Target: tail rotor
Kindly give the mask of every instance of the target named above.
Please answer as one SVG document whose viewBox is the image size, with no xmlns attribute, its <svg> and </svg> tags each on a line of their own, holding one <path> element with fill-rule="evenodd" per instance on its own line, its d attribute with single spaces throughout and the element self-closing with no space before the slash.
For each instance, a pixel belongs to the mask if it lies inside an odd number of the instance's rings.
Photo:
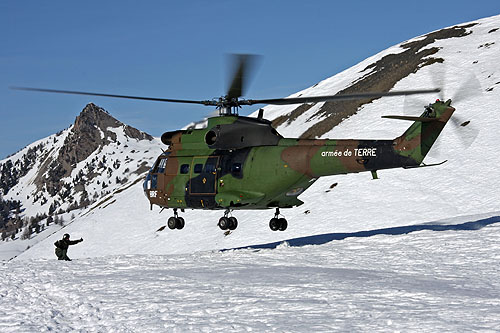
<svg viewBox="0 0 500 333">
<path fill-rule="evenodd" d="M 482 94 L 481 84 L 473 72 L 469 72 L 468 74 L 460 77 L 461 82 L 453 94 L 451 98 L 452 103 L 456 110 L 450 120 L 452 130 L 450 131 L 455 136 L 463 149 L 468 149 L 473 143 L 479 134 L 479 129 L 474 125 L 474 121 L 467 112 L 467 102 L 476 98 Z M 450 83 L 447 79 L 447 67 L 443 64 L 439 64 L 432 68 L 430 78 L 434 87 L 439 87 L 438 99 L 442 101 L 446 100 Z M 421 108 L 429 104 L 429 102 L 415 96 L 406 96 L 404 103 L 404 115 L 415 114 L 417 109 L 420 113 Z M 429 153 L 433 157 L 441 157 L 441 152 L 440 145 L 441 140 L 439 138 Z"/>
</svg>

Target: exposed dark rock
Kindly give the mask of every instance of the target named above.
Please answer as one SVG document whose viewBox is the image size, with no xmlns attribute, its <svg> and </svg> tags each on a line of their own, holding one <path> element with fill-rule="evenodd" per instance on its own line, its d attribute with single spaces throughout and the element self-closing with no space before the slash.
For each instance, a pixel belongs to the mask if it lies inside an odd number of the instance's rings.
<svg viewBox="0 0 500 333">
<path fill-rule="evenodd" d="M 128 137 L 133 138 L 139 140 L 147 140 L 152 141 L 153 139 L 154 138 L 150 135 L 144 132 L 140 131 L 133 127 L 126 125 L 125 126 L 125 130 L 124 128 L 125 133 Z"/>
<path fill-rule="evenodd" d="M 68 177 L 73 169 L 79 162 L 83 161 L 96 151 L 109 144 L 117 141 L 117 135 L 110 129 L 123 127 L 125 135 L 130 138 L 138 140 L 154 140 L 151 136 L 132 127 L 125 125 L 111 116 L 108 112 L 92 103 L 89 103 L 76 118 L 75 122 L 71 131 L 66 138 L 62 147 L 59 152 L 58 156 L 55 160 L 47 159 L 40 168 L 40 171 L 35 179 L 35 183 L 40 190 L 44 185 L 49 194 L 53 196 L 60 192 L 63 184 L 59 179 Z M 98 175 L 93 165 L 89 165 L 88 168 L 87 181 Z"/>
<path fill-rule="evenodd" d="M 308 110 L 313 106 L 315 105 L 315 103 L 313 104 L 303 104 L 298 107 L 290 113 L 289 114 L 280 116 L 272 121 L 272 126 L 276 128 L 286 122 L 288 125 L 292 123 L 299 116 Z"/>
<path fill-rule="evenodd" d="M 50 214 L 62 213 L 61 206 L 65 205 L 66 211 L 87 206 L 99 198 L 99 192 L 94 192 L 91 198 L 86 191 L 86 186 L 95 181 L 95 177 L 102 175 L 110 178 L 114 170 L 120 168 L 121 159 L 109 159 L 106 154 L 99 155 L 107 145 L 113 144 L 118 147 L 122 142 L 127 147 L 126 141 L 155 140 L 151 136 L 132 127 L 126 125 L 115 119 L 107 112 L 94 104 L 89 103 L 76 118 L 75 122 L 70 129 L 59 132 L 52 138 L 44 143 L 25 149 L 19 158 L 7 158 L 0 165 L 0 234 L 6 237 L 14 236 L 19 214 L 24 210 L 22 201 L 11 201 L 2 199 L 24 177 L 35 168 L 36 174 L 28 182 L 36 184 L 36 189 L 24 198 L 29 202 L 42 207 Z M 148 169 L 147 162 L 137 162 L 137 170 L 127 169 L 115 179 L 119 183 L 127 182 L 130 175 L 139 174 Z M 86 161 L 77 174 L 69 178 L 77 164 Z M 112 183 L 110 179 L 101 181 L 102 188 L 108 187 Z M 101 190 L 101 196 L 110 193 Z M 43 219 L 45 215 L 39 215 L 36 219 Z M 126 157 L 124 163 L 130 162 L 130 158 Z M 15 195 L 19 196 L 20 191 Z"/>
<path fill-rule="evenodd" d="M 138 167 L 138 169 L 132 173 L 139 175 L 149 170 L 152 167 L 147 163 L 149 162 L 142 162 Z"/>
<path fill-rule="evenodd" d="M 476 22 L 468 25 L 457 26 L 430 33 L 419 40 L 406 43 L 401 45 L 406 51 L 396 54 L 390 54 L 385 56 L 378 61 L 365 68 L 362 72 L 367 72 L 363 77 L 355 82 L 347 88 L 339 92 L 338 95 L 365 92 L 387 92 L 394 87 L 396 83 L 410 74 L 416 72 L 421 68 L 436 62 L 443 62 L 443 59 L 430 57 L 439 51 L 438 47 L 424 48 L 438 40 L 467 36 L 470 32 L 465 29 L 475 26 Z M 310 117 L 320 117 L 324 119 L 312 126 L 299 137 L 303 138 L 314 138 L 319 137 L 329 131 L 341 122 L 358 112 L 359 108 L 363 105 L 372 102 L 375 98 L 369 98 L 361 100 L 333 101 L 324 103 L 320 110 Z M 288 115 L 295 119 L 309 109 L 308 107 L 301 108 L 299 107 Z M 287 120 L 282 118 L 278 118 L 274 120 L 277 124 L 282 124 Z"/>
<path fill-rule="evenodd" d="M 478 48 L 484 48 L 482 47 L 486 48 L 490 48 L 493 44 L 494 46 L 495 42 L 490 42 L 492 43 L 486 43 L 479 46 Z"/>
<path fill-rule="evenodd" d="M 21 177 L 25 176 L 29 171 L 35 164 L 40 157 L 40 151 L 42 151 L 43 145 L 40 144 L 34 147 L 28 149 L 26 153 L 18 160 L 14 164 L 10 159 L 0 165 L 0 192 L 6 195 L 12 187 L 16 185 Z"/>
</svg>

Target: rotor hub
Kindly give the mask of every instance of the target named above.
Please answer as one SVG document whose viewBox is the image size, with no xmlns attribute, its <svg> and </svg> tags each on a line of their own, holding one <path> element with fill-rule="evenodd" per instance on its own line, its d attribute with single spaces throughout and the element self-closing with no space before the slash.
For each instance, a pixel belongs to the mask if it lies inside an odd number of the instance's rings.
<svg viewBox="0 0 500 333">
<path fill-rule="evenodd" d="M 227 95 L 225 96 L 219 97 L 218 99 L 214 99 L 214 104 L 219 111 L 219 115 L 238 115 L 239 108 L 241 108 L 240 102 L 238 98 L 234 97 L 230 99 Z"/>
</svg>

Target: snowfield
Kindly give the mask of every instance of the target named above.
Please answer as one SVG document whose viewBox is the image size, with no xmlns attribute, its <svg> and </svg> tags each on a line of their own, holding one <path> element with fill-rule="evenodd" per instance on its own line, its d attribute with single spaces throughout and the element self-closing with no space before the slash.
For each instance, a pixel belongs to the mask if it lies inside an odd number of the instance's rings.
<svg viewBox="0 0 500 333">
<path fill-rule="evenodd" d="M 373 235 L 353 234 L 344 239 L 320 245 L 290 246 L 284 243 L 274 249 L 249 249 L 174 255 L 121 255 L 79 259 L 69 262 L 41 259 L 11 261 L 1 266 L 0 303 L 0 332 L 82 331 L 97 332 L 180 332 L 188 331 L 211 332 L 247 332 L 251 331 L 304 332 L 358 331 L 369 332 L 406 331 L 421 332 L 500 331 L 500 252 L 491 250 L 497 248 L 500 235 L 500 216 L 457 223 L 440 223 L 442 230 L 427 230 L 421 225 L 424 230 L 404 234 L 407 230 L 392 229 L 394 236 L 374 231 Z"/>
<path fill-rule="evenodd" d="M 298 198 L 304 202 L 303 206 L 280 210 L 288 221 L 288 230 L 274 233 L 267 226 L 275 210 L 232 211 L 239 222 L 238 228 L 226 236 L 216 225 L 224 211 L 187 211 L 178 214 L 187 221 L 183 230 L 159 230 L 173 214 L 171 210 L 150 209 L 142 188 L 143 175 L 130 174 L 127 183 L 113 185 L 112 193 L 85 209 L 64 215 L 66 225 L 61 229 L 53 225 L 28 240 L 7 240 L 0 244 L 0 332 L 76 331 L 89 332 L 244 332 L 330 332 L 334 331 L 393 332 L 427 332 L 500 331 L 500 160 L 498 150 L 500 115 L 498 104 L 500 97 L 500 15 L 478 21 L 467 36 L 438 41 L 427 47 L 441 47 L 435 56 L 445 59 L 444 63 L 433 63 L 399 81 L 394 90 L 432 88 L 432 73 L 446 73 L 445 98 L 452 98 L 458 119 L 470 121 L 468 127 L 447 125 L 424 163 L 448 161 L 442 165 L 409 170 L 397 169 L 378 171 L 379 180 L 372 180 L 369 172 L 320 178 Z M 328 132 L 322 137 L 364 139 L 391 139 L 401 135 L 411 123 L 380 118 L 384 115 L 405 114 L 404 104 L 411 105 L 412 116 L 420 114 L 425 105 L 439 97 L 428 95 L 417 103 L 408 103 L 402 98 L 381 98 L 363 106 L 362 110 Z M 341 73 L 299 93 L 314 95 L 334 94 L 366 74 L 359 72 L 385 55 L 402 51 L 399 46 L 394 46 Z M 84 242 L 69 248 L 68 255 L 74 262 L 56 261 L 52 244 L 68 232 L 74 240 L 83 236 Z M 319 119 L 311 119 L 313 108 L 291 124 L 285 123 L 277 129 L 285 136 L 296 137 Z M 151 161 L 162 152 L 157 138 L 153 143 L 135 147 L 130 164 L 142 159 Z M 268 106 L 263 115 L 269 119 L 293 111 L 294 106 Z M 460 90 L 471 71 L 479 83 L 482 94 L 468 94 L 472 89 Z M 474 141 L 474 136 L 470 128 L 480 131 Z M 470 144 L 463 146 L 464 137 Z"/>
</svg>

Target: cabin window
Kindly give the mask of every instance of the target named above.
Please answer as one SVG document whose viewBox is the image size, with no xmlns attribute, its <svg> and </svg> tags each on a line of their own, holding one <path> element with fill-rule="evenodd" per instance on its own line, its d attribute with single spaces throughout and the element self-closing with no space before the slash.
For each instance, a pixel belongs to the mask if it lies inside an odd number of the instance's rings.
<svg viewBox="0 0 500 333">
<path fill-rule="evenodd" d="M 194 173 L 197 173 L 198 174 L 202 172 L 203 168 L 203 164 L 195 164 L 194 169 Z"/>
<path fill-rule="evenodd" d="M 180 173 L 183 174 L 188 174 L 189 172 L 189 168 L 190 170 L 189 164 L 182 164 L 180 168 Z"/>
<path fill-rule="evenodd" d="M 242 170 L 242 166 L 241 163 L 234 163 L 232 164 L 231 173 L 237 175 L 239 175 L 240 174 Z"/>
<path fill-rule="evenodd" d="M 207 173 L 215 173 L 216 169 L 216 166 L 213 164 L 208 163 L 205 165 L 204 172 Z"/>
</svg>

